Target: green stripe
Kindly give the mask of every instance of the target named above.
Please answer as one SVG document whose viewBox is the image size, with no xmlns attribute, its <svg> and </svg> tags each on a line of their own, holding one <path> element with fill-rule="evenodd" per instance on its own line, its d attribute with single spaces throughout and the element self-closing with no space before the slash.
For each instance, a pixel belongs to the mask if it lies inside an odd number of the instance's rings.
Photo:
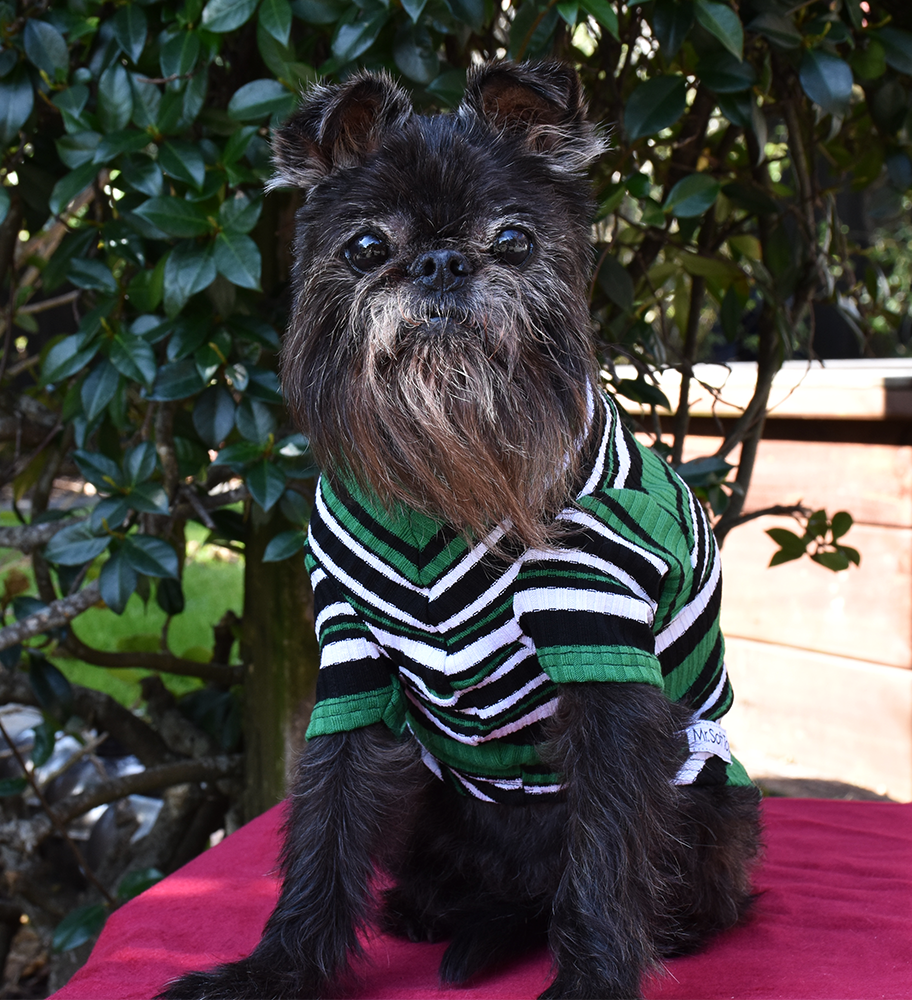
<svg viewBox="0 0 912 1000">
<path fill-rule="evenodd" d="M 624 646 L 577 645 L 564 645 L 539 648 L 537 654 L 542 668 L 556 684 L 586 681 L 598 681 L 647 683 L 663 689 L 663 681 L 658 659 L 653 655 L 635 647 Z"/>
</svg>

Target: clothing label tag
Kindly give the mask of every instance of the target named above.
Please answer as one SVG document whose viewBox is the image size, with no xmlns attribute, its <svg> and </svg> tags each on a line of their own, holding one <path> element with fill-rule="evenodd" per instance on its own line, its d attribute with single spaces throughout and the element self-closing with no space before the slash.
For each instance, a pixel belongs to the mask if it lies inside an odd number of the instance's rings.
<svg viewBox="0 0 912 1000">
<path fill-rule="evenodd" d="M 696 720 L 687 727 L 688 742 L 691 753 L 709 753 L 721 758 L 728 764 L 732 760 L 728 738 L 725 730 L 719 723 L 709 720 Z"/>
</svg>

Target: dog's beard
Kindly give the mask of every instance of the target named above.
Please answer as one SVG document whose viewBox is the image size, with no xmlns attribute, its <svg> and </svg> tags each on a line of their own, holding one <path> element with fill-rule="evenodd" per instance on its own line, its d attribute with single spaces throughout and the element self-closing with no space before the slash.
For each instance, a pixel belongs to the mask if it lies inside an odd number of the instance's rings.
<svg viewBox="0 0 912 1000">
<path fill-rule="evenodd" d="M 590 424 L 592 372 L 588 335 L 570 347 L 564 330 L 558 338 L 535 323 L 528 299 L 505 290 L 484 303 L 405 301 L 391 292 L 353 305 L 349 344 L 358 343 L 358 351 L 322 364 L 307 396 L 309 417 L 305 419 L 318 460 L 372 492 L 388 510 L 402 504 L 444 522 L 478 541 L 498 525 L 507 525 L 506 538 L 535 549 L 555 542 L 560 533 L 554 516 L 569 502 L 580 471 L 580 451 Z M 566 315 L 567 323 L 579 324 L 579 318 Z"/>
</svg>

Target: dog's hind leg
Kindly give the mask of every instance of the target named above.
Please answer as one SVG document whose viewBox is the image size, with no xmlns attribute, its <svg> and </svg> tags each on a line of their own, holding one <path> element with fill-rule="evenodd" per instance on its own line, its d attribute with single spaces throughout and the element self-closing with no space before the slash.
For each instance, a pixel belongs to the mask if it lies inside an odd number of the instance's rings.
<svg viewBox="0 0 912 1000">
<path fill-rule="evenodd" d="M 292 798 L 281 861 L 283 881 L 280 899 L 255 950 L 246 959 L 205 972 L 191 973 L 172 983 L 160 996 L 169 1000 L 252 1000 L 256 998 L 307 1000 L 324 996 L 329 986 L 345 976 L 351 956 L 358 951 L 357 930 L 368 918 L 375 857 L 392 836 L 413 795 L 419 758 L 413 744 L 397 742 L 383 725 L 375 725 L 345 733 L 317 737 L 309 743 L 301 763 Z"/>
</svg>

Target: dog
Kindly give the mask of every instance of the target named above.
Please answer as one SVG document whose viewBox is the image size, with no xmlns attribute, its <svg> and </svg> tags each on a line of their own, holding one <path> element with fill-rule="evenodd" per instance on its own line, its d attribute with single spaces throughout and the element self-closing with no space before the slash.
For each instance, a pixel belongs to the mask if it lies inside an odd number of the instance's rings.
<svg viewBox="0 0 912 1000">
<path fill-rule="evenodd" d="M 344 991 L 360 928 L 371 922 L 416 941 L 449 940 L 439 971 L 444 984 L 461 984 L 526 949 L 549 943 L 555 975 L 543 998 L 632 998 L 665 957 L 687 952 L 740 919 L 751 903 L 750 872 L 759 848 L 758 792 L 731 753 L 719 719 L 731 702 L 719 623 L 719 557 L 705 513 L 667 463 L 635 441 L 600 385 L 587 293 L 592 271 L 591 196 L 585 171 L 606 145 L 590 121 L 577 73 L 561 64 L 493 62 L 470 70 L 463 102 L 452 114 L 418 115 L 405 92 L 384 74 L 360 73 L 340 85 L 315 87 L 275 137 L 276 182 L 305 191 L 296 237 L 293 308 L 281 363 L 284 393 L 322 468 L 306 548 L 321 652 L 317 699 L 293 793 L 281 859 L 282 893 L 256 950 L 242 961 L 182 977 L 163 992 L 165 998 L 313 998 Z"/>
</svg>

